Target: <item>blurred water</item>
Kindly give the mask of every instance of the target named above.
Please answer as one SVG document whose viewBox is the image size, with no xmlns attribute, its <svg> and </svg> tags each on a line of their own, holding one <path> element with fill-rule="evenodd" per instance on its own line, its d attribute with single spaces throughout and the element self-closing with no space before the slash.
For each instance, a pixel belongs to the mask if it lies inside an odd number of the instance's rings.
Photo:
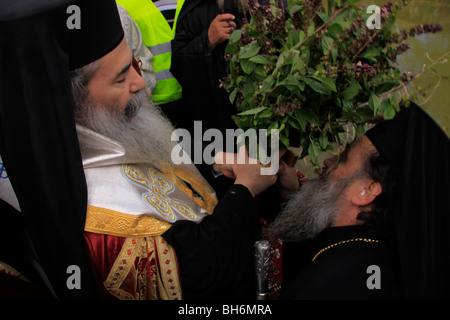
<svg viewBox="0 0 450 320">
<path fill-rule="evenodd" d="M 397 28 L 410 30 L 408 29 L 420 24 L 431 23 L 438 23 L 443 27 L 443 31 L 433 34 L 423 34 L 414 38 L 408 38 L 407 42 L 411 45 L 411 49 L 398 56 L 398 60 L 399 68 L 403 71 L 409 71 L 414 74 L 418 74 L 423 70 L 424 66 L 429 66 L 433 63 L 430 59 L 434 61 L 450 51 L 450 0 L 411 0 L 409 4 L 400 11 L 397 15 Z M 430 114 L 450 137 L 450 60 L 447 63 L 436 65 L 434 69 L 438 72 L 436 73 L 431 70 L 425 73 L 413 82 L 426 89 L 430 95 L 426 97 L 419 97 L 413 100 Z M 317 176 L 307 156 L 306 158 L 298 161 L 296 167 L 309 178 L 313 178 Z M 363 0 L 359 2 L 368 5 L 374 4 L 380 6 L 389 1 L 387 0 Z M 324 159 L 339 152 L 339 150 L 329 152 L 325 152 L 320 155 L 318 160 L 321 165 Z M 395 2 L 399 0 L 389 0 L 392 2 Z M 341 149 L 345 146 L 343 146 L 337 149 Z M 299 150 L 293 150 L 299 152 Z"/>
<path fill-rule="evenodd" d="M 429 67 L 432 63 L 429 59 L 436 60 L 450 51 L 450 0 L 411 0 L 409 4 L 400 11 L 397 16 L 397 25 L 399 29 L 408 29 L 418 24 L 431 23 L 438 23 L 443 27 L 443 31 L 435 34 L 423 34 L 407 40 L 412 48 L 403 54 L 399 56 L 398 61 L 400 69 L 406 71 L 410 71 L 414 74 L 420 73 L 425 65 Z M 446 133 L 450 136 L 450 60 L 446 63 L 434 66 L 437 73 L 431 70 L 420 76 L 415 82 L 430 94 L 426 97 L 420 97 L 415 101 L 426 110 L 442 127 Z M 361 3 L 381 5 L 387 2 L 386 0 L 382 1 L 376 0 L 363 0 Z"/>
</svg>

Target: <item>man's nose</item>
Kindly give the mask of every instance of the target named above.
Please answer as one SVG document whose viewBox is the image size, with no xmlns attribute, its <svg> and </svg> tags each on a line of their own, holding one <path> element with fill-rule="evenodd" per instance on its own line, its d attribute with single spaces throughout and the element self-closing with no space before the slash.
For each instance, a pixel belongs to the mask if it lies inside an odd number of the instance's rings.
<svg viewBox="0 0 450 320">
<path fill-rule="evenodd" d="M 133 68 L 131 68 L 132 76 L 132 81 L 130 85 L 130 92 L 134 93 L 145 88 L 146 86 L 146 84 L 144 78 Z"/>
</svg>

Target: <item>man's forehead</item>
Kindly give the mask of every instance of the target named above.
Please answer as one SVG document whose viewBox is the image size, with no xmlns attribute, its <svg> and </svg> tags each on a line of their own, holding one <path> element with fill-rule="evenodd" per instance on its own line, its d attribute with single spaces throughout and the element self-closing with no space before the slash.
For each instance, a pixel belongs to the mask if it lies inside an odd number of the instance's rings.
<svg viewBox="0 0 450 320">
<path fill-rule="evenodd" d="M 346 161 L 349 155 L 352 151 L 363 153 L 376 151 L 375 147 L 370 140 L 365 135 L 361 135 L 353 141 L 347 144 L 345 148 L 340 154 L 340 157 L 339 155 L 341 161 Z"/>
<path fill-rule="evenodd" d="M 132 62 L 133 55 L 126 42 L 125 43 L 125 37 L 120 44 L 114 49 L 106 55 L 99 59 L 99 74 L 115 76 L 123 70 L 123 68 Z"/>
</svg>

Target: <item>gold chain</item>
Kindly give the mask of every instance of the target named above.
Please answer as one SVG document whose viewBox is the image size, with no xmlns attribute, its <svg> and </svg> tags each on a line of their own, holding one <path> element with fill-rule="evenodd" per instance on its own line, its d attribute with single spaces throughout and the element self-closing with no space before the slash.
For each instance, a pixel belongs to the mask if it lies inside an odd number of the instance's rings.
<svg viewBox="0 0 450 320">
<path fill-rule="evenodd" d="M 378 240 L 363 238 L 354 238 L 356 239 L 351 239 L 338 242 L 330 245 L 322 249 L 316 254 L 312 260 L 312 262 L 315 261 L 318 256 L 325 251 L 341 244 L 357 241 L 362 241 L 371 243 L 375 243 L 379 242 Z"/>
</svg>

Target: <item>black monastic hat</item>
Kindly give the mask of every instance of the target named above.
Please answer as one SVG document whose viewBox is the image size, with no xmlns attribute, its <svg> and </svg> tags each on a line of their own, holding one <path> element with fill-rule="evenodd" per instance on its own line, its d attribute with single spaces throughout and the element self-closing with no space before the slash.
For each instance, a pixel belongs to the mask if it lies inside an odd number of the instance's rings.
<svg viewBox="0 0 450 320">
<path fill-rule="evenodd" d="M 79 8 L 80 20 L 79 28 L 73 28 L 68 31 L 69 35 L 69 58 L 71 70 L 84 66 L 102 57 L 114 49 L 120 43 L 124 36 L 123 30 L 115 1 L 105 0 L 77 0 L 72 3 Z"/>
<path fill-rule="evenodd" d="M 450 237 L 448 237 L 450 225 L 450 141 L 448 136 L 438 124 L 420 107 L 412 101 L 409 106 L 398 113 L 394 119 L 379 124 L 366 132 L 366 136 L 370 139 L 381 155 L 387 159 L 395 175 L 396 185 L 390 209 L 394 220 L 396 239 L 398 246 L 405 290 L 405 297 L 409 299 L 441 299 L 450 297 Z"/>
</svg>

